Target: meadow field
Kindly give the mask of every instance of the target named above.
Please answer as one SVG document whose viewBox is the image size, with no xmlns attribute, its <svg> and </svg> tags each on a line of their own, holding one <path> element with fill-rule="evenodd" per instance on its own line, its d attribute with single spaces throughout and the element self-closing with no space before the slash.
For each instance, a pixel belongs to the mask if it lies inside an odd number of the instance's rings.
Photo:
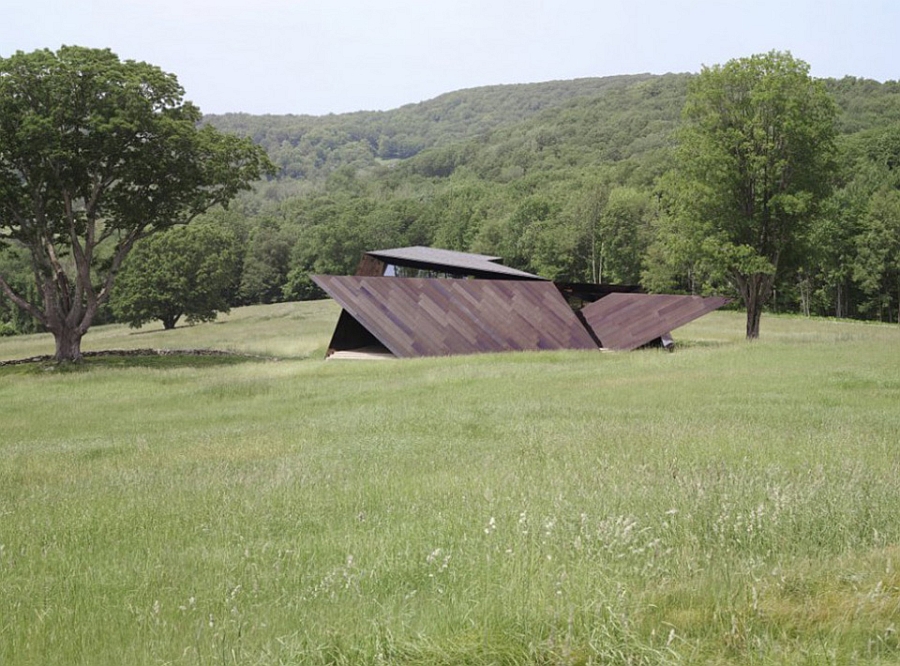
<svg viewBox="0 0 900 666">
<path fill-rule="evenodd" d="M 395 361 L 322 361 L 338 309 L 331 301 L 241 308 L 213 323 L 170 330 L 105 326 L 89 332 L 83 349 L 206 348 L 236 352 L 234 357 L 183 356 L 92 358 L 77 367 L 36 363 L 0 366 L 0 665 L 371 664 L 897 664 L 900 656 L 900 326 L 764 315 L 761 341 L 745 343 L 741 313 L 719 311 L 675 332 L 677 352 L 546 352 Z M 53 353 L 49 336 L 0 337 L 0 361 Z"/>
</svg>

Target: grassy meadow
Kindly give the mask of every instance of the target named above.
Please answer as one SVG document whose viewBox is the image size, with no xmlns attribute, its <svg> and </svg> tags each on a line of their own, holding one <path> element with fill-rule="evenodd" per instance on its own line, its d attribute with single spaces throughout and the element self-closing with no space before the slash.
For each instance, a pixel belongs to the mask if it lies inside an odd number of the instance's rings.
<svg viewBox="0 0 900 666">
<path fill-rule="evenodd" d="M 745 343 L 740 313 L 718 312 L 675 332 L 678 352 L 547 352 L 397 361 L 322 361 L 337 311 L 331 302 L 240 308 L 212 323 L 175 329 L 99 327 L 86 337 L 83 349 L 210 348 L 234 351 L 246 356 L 91 359 L 77 368 L 37 364 L 0 366 L 0 665 L 65 664 L 897 664 L 900 652 L 900 326 L 763 316 L 761 341 Z M 53 353 L 49 336 L 0 338 L 0 360 Z"/>
</svg>

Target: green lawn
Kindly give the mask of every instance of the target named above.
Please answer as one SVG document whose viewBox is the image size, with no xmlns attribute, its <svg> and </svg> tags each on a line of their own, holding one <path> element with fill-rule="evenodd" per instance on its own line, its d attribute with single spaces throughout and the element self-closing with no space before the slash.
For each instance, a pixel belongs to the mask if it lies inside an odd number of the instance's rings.
<svg viewBox="0 0 900 666">
<path fill-rule="evenodd" d="M 84 338 L 82 349 L 87 352 L 114 349 L 212 349 L 246 354 L 295 359 L 323 357 L 340 309 L 332 300 L 304 303 L 288 303 L 238 308 L 226 315 L 220 315 L 216 322 L 194 326 L 182 325 L 173 330 L 165 331 L 161 323 L 149 324 L 138 330 L 130 329 L 123 325 L 94 326 Z M 0 339 L 0 361 L 54 354 L 53 336 L 43 334 Z"/>
<path fill-rule="evenodd" d="M 761 341 L 747 345 L 739 313 L 717 312 L 675 333 L 680 351 L 529 353 L 400 361 L 322 361 L 338 308 L 325 302 L 238 309 L 218 322 L 176 329 L 100 327 L 88 334 L 84 348 L 216 348 L 251 355 L 236 362 L 217 357 L 95 360 L 72 370 L 45 365 L 0 367 L 0 664 L 825 664 L 900 663 L 900 326 L 764 316 Z M 0 361 L 53 352 L 47 335 L 0 339 Z"/>
</svg>

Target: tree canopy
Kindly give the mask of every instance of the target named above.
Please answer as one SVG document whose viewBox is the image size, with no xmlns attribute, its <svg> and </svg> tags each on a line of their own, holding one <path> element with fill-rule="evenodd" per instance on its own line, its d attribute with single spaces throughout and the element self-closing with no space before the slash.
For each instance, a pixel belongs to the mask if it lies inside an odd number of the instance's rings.
<svg viewBox="0 0 900 666">
<path fill-rule="evenodd" d="M 761 309 L 771 296 L 779 272 L 798 265 L 808 233 L 830 191 L 834 172 L 836 109 L 822 82 L 810 78 L 807 64 L 786 53 L 770 52 L 706 68 L 692 81 L 684 111 L 684 124 L 680 132 L 676 163 L 669 176 L 670 214 L 660 240 L 671 259 L 687 261 L 710 282 L 729 283 L 740 295 L 747 309 L 747 338 L 758 338 Z"/>
<path fill-rule="evenodd" d="M 197 107 L 184 99 L 176 77 L 144 62 L 122 61 L 110 51 L 65 45 L 56 52 L 41 50 L 0 59 L 0 241 L 22 251 L 28 258 L 38 298 L 17 290 L 13 282 L 0 273 L 0 289 L 14 303 L 34 317 L 55 336 L 57 361 L 80 359 L 81 340 L 109 295 L 122 262 L 140 238 L 188 220 L 218 204 L 224 204 L 271 169 L 266 153 L 249 140 L 220 132 L 210 126 L 197 127 L 202 115 Z"/>
<path fill-rule="evenodd" d="M 165 230 L 139 241 L 124 263 L 111 298 L 111 307 L 117 319 L 135 328 L 154 320 L 160 320 L 166 330 L 173 329 L 183 316 L 189 324 L 214 320 L 219 312 L 227 313 L 240 275 L 239 256 L 236 237 L 229 229 L 209 224 L 195 224 Z"/>
</svg>

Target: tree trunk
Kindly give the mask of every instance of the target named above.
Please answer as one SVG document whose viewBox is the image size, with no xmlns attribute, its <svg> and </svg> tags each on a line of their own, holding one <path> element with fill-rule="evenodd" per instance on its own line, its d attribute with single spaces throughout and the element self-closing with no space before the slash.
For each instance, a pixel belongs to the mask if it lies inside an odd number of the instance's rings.
<svg viewBox="0 0 900 666">
<path fill-rule="evenodd" d="M 748 276 L 741 275 L 736 277 L 736 282 L 746 307 L 746 340 L 754 340 L 759 337 L 760 321 L 763 307 L 771 296 L 774 284 L 774 276 L 762 273 L 755 273 Z"/>
<path fill-rule="evenodd" d="M 83 336 L 83 332 L 77 327 L 68 327 L 64 326 L 50 332 L 54 335 L 56 348 L 54 359 L 58 363 L 66 361 L 77 362 L 82 361 L 81 343 Z"/>
<path fill-rule="evenodd" d="M 806 278 L 801 284 L 800 292 L 801 294 L 801 305 L 804 316 L 809 317 L 811 313 L 811 288 L 809 282 Z"/>
<path fill-rule="evenodd" d="M 758 339 L 759 335 L 760 323 L 762 309 L 762 305 L 759 300 L 755 295 L 751 295 L 750 298 L 746 303 L 747 312 L 746 327 L 746 339 L 751 340 Z"/>
<path fill-rule="evenodd" d="M 162 322 L 165 330 L 170 330 L 174 329 L 181 315 L 177 314 L 178 315 L 165 315 L 160 318 Z"/>
</svg>

